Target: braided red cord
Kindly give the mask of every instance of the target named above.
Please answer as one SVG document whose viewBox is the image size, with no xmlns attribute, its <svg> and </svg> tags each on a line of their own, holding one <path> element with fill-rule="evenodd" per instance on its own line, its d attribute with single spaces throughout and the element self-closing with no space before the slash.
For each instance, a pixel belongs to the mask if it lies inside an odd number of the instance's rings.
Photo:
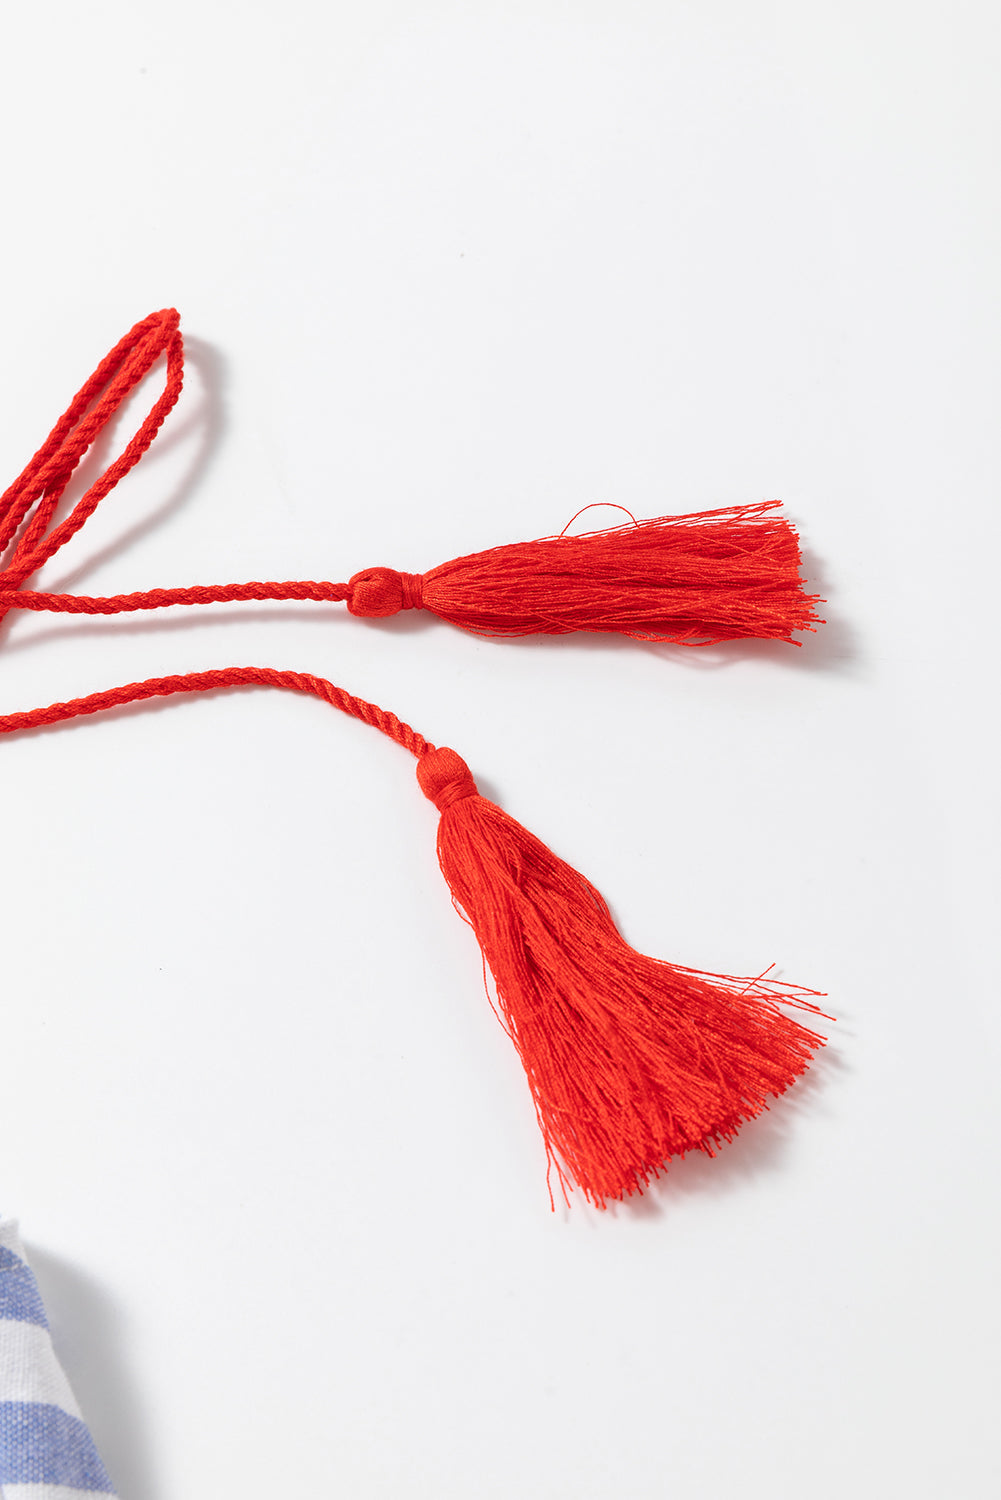
<svg viewBox="0 0 1001 1500">
<path fill-rule="evenodd" d="M 27 467 L 0 499 L 0 555 L 10 547 L 32 507 L 36 507 L 0 575 L 4 590 L 16 590 L 80 529 L 102 499 L 142 457 L 178 398 L 183 382 L 183 348 L 176 309 L 164 309 L 137 323 L 104 359 L 79 392 Z M 58 504 L 79 462 L 117 410 L 164 352 L 167 358 L 165 388 L 122 453 L 85 493 L 62 523 L 46 534 Z M 0 619 L 11 603 L 0 604 Z"/>
<path fill-rule="evenodd" d="M 139 681 L 37 709 L 0 716 L 0 733 L 10 733 L 49 725 L 146 699 L 226 688 L 260 687 L 275 688 L 312 695 L 378 730 L 418 758 L 433 747 L 419 734 L 395 715 L 367 701 L 354 696 L 327 680 L 310 674 L 256 667 L 229 667 Z"/>
<path fill-rule="evenodd" d="M 105 615 L 165 608 L 230 602 L 301 601 L 347 603 L 354 613 L 379 615 L 421 606 L 420 578 L 388 569 L 372 569 L 347 583 L 307 580 L 241 583 L 148 590 L 102 598 L 24 590 L 21 585 L 81 528 L 99 503 L 144 454 L 179 396 L 183 380 L 183 346 L 176 309 L 165 309 L 137 323 L 111 351 L 79 391 L 38 452 L 0 500 L 0 556 L 11 548 L 5 567 L 0 568 L 0 621 L 11 608 L 72 614 Z M 118 459 L 103 472 L 62 523 L 46 533 L 75 468 L 115 413 L 164 352 L 168 360 L 164 390 Z"/>
<path fill-rule="evenodd" d="M 104 615 L 157 609 L 181 605 L 199 605 L 223 602 L 295 601 L 342 602 L 351 595 L 348 584 L 312 581 L 250 582 L 239 584 L 161 588 L 113 596 L 84 596 L 20 590 L 13 591 L 0 588 L 0 614 L 10 608 L 73 614 Z"/>
</svg>

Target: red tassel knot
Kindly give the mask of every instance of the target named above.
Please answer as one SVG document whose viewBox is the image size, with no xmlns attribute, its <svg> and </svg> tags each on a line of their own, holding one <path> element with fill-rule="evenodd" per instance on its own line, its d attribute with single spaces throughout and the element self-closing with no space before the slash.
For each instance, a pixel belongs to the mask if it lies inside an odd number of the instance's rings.
<svg viewBox="0 0 1001 1500">
<path fill-rule="evenodd" d="M 402 589 L 402 610 L 413 609 L 419 610 L 424 608 L 423 592 L 424 574 L 418 574 L 400 573 L 400 577 Z"/>
<path fill-rule="evenodd" d="M 348 582 L 347 608 L 353 615 L 367 617 L 389 617 L 403 610 L 423 608 L 423 575 L 403 573 L 383 566 L 356 573 Z"/>
<path fill-rule="evenodd" d="M 479 795 L 474 779 L 465 761 L 453 750 L 447 747 L 432 747 L 419 757 L 417 768 L 417 777 L 423 794 L 443 813 L 457 801 Z"/>
</svg>

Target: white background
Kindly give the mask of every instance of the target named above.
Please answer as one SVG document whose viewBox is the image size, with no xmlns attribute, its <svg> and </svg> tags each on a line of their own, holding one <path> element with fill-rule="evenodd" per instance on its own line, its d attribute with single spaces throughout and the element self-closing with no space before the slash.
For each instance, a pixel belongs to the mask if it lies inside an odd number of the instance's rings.
<svg viewBox="0 0 1001 1500">
<path fill-rule="evenodd" d="M 314 702 L 258 692 L 187 701 L 0 743 L 4 805 L 0 1207 L 19 1216 L 70 1376 L 123 1500 L 339 1496 L 426 1500 L 840 1500 L 844 1496 L 982 1500 L 997 1493 L 997 806 L 998 20 L 988 0 L 755 0 L 192 3 L 42 2 L 6 14 L 2 55 L 2 475 L 13 479 L 97 360 L 136 319 L 165 304 L 182 309 L 190 372 L 182 402 L 144 463 L 43 575 L 42 585 L 94 593 L 246 578 L 342 577 L 375 563 L 418 571 L 459 553 L 557 531 L 585 503 L 618 502 L 645 516 L 781 497 L 798 527 L 830 624 L 801 648 L 753 645 L 700 653 L 589 638 L 491 643 L 412 617 L 373 626 L 333 608 L 245 608 L 139 622 L 15 618 L 2 628 L 0 709 L 8 712 L 150 675 L 240 662 L 314 670 L 382 704 L 465 755 L 487 791 L 600 885 L 636 947 L 702 968 L 752 974 L 766 967 L 827 992 L 839 1023 L 812 1076 L 716 1161 L 686 1160 L 638 1207 L 549 1211 L 542 1148 L 519 1063 L 484 1001 L 476 944 L 452 911 L 434 857 L 435 817 L 399 748 Z"/>
</svg>

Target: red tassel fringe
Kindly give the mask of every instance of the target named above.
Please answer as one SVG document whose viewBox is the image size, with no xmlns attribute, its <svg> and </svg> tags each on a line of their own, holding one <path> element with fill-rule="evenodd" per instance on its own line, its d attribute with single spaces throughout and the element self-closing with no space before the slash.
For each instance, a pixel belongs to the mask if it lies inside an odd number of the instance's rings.
<svg viewBox="0 0 1001 1500">
<path fill-rule="evenodd" d="M 793 639 L 793 632 L 813 629 L 819 621 L 814 608 L 818 597 L 805 594 L 799 572 L 801 560 L 797 533 L 785 517 L 775 513 L 781 502 L 769 502 L 638 522 L 579 536 L 561 536 L 499 547 L 444 563 L 423 576 L 422 607 L 453 624 L 486 635 L 560 634 L 576 631 L 619 632 L 638 639 L 702 645 L 743 638 Z"/>
<path fill-rule="evenodd" d="M 494 979 L 501 1020 L 522 1058 L 549 1158 L 564 1191 L 573 1181 L 598 1208 L 642 1190 L 670 1159 L 698 1149 L 710 1155 L 795 1081 L 824 1039 L 783 1013 L 779 1001 L 821 1017 L 807 997 L 817 992 L 771 982 L 701 973 L 647 957 L 633 950 L 619 934 L 604 899 L 589 882 L 495 804 L 479 796 L 465 763 L 450 749 L 430 749 L 417 764 L 421 787 L 442 811 L 438 835 L 439 862 L 458 909 L 472 927 Z"/>
</svg>

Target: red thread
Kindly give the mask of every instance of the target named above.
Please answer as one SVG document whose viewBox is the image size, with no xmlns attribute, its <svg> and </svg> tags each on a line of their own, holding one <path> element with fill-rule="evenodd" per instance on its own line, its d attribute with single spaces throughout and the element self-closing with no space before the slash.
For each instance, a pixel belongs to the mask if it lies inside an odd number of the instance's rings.
<svg viewBox="0 0 1001 1500">
<path fill-rule="evenodd" d="M 176 310 L 167 309 L 139 322 L 102 361 L 22 475 L 0 500 L 0 556 L 25 525 L 0 576 L 0 620 L 10 608 L 96 615 L 213 603 L 276 600 L 344 602 L 355 616 L 385 618 L 407 609 L 424 609 L 442 620 L 481 635 L 512 636 L 598 631 L 695 646 L 752 637 L 793 641 L 794 633 L 815 628 L 817 597 L 806 595 L 799 575 L 800 554 L 797 535 L 774 501 L 638 522 L 595 532 L 514 543 L 453 559 L 418 575 L 380 566 L 357 573 L 347 582 L 258 582 L 163 589 L 100 597 L 25 591 L 23 585 L 84 523 L 99 502 L 143 455 L 178 396 L 183 376 L 183 351 Z M 76 505 L 68 519 L 45 535 L 72 472 L 103 427 L 163 353 L 167 358 L 166 388 L 125 450 Z"/>
<path fill-rule="evenodd" d="M 640 524 L 635 515 L 626 507 L 614 502 L 593 502 L 580 508 L 570 519 L 559 534 L 561 538 L 565 536 L 575 521 L 589 509 L 602 508 L 613 508 L 623 511 L 634 525 Z"/>
</svg>

